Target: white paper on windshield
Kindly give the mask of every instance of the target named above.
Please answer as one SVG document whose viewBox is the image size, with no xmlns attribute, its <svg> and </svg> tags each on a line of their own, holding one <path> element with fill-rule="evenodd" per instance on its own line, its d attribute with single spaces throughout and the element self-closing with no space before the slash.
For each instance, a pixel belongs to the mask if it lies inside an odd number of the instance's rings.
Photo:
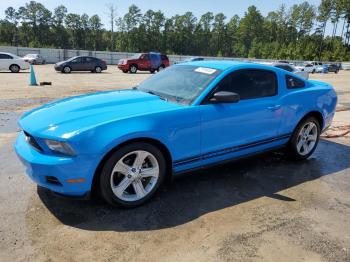
<svg viewBox="0 0 350 262">
<path fill-rule="evenodd" d="M 216 71 L 215 69 L 200 67 L 197 68 L 193 71 L 206 74 L 212 74 L 216 72 Z"/>
</svg>

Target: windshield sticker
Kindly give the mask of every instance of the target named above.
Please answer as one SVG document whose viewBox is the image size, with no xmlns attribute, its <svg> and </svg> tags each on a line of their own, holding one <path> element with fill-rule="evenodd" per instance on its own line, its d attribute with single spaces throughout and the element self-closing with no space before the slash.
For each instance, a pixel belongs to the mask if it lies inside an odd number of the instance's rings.
<svg viewBox="0 0 350 262">
<path fill-rule="evenodd" d="M 215 69 L 200 67 L 197 68 L 193 71 L 206 74 L 213 74 L 217 71 Z"/>
</svg>

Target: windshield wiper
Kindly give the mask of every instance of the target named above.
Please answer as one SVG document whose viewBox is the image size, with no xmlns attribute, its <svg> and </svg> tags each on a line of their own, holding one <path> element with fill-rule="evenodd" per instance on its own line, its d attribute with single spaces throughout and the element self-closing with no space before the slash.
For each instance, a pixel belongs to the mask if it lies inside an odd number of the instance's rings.
<svg viewBox="0 0 350 262">
<path fill-rule="evenodd" d="M 149 94 L 157 96 L 161 99 L 167 101 L 168 101 L 168 99 L 158 93 L 155 92 L 150 90 L 141 90 Z"/>
</svg>

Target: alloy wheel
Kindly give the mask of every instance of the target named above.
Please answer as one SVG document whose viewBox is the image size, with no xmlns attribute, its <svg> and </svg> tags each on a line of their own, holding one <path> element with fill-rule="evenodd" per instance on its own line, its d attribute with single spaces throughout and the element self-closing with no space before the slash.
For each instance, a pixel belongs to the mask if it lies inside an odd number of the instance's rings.
<svg viewBox="0 0 350 262">
<path fill-rule="evenodd" d="M 64 67 L 63 71 L 66 73 L 70 73 L 71 71 L 70 67 Z"/>
<path fill-rule="evenodd" d="M 318 134 L 318 130 L 316 124 L 312 122 L 307 122 L 301 129 L 299 133 L 297 138 L 297 142 L 296 146 L 297 150 L 300 155 L 304 156 L 310 153 L 314 148 L 317 142 Z"/>
<path fill-rule="evenodd" d="M 141 200 L 149 194 L 156 185 L 159 178 L 159 165 L 155 156 L 149 152 L 141 150 L 137 150 L 129 153 L 124 156 L 117 162 L 112 171 L 110 179 L 110 186 L 115 196 L 124 201 L 128 202 Z"/>
<path fill-rule="evenodd" d="M 15 65 L 13 65 L 10 67 L 10 71 L 14 73 L 18 73 L 20 70 L 19 66 Z"/>
</svg>

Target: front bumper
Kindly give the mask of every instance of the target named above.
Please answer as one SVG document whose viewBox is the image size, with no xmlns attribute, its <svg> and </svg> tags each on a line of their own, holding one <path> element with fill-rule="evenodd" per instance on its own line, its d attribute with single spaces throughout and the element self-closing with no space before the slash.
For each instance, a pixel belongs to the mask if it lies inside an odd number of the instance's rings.
<svg viewBox="0 0 350 262">
<path fill-rule="evenodd" d="M 128 64 L 118 64 L 118 69 L 123 70 L 129 70 L 129 68 Z"/>
<path fill-rule="evenodd" d="M 86 195 L 91 189 L 92 180 L 93 174 L 91 164 L 88 160 L 77 156 L 71 157 L 52 155 L 47 155 L 38 151 L 26 142 L 24 133 L 22 131 L 17 139 L 14 147 L 19 158 L 24 165 L 28 176 L 36 183 L 41 186 L 60 194 L 77 197 Z M 52 178 L 57 179 L 58 183 L 53 183 Z M 78 181 L 80 182 L 68 182 L 72 180 Z"/>
<path fill-rule="evenodd" d="M 54 66 L 54 69 L 57 71 L 62 71 L 62 67 L 60 66 Z"/>
</svg>

